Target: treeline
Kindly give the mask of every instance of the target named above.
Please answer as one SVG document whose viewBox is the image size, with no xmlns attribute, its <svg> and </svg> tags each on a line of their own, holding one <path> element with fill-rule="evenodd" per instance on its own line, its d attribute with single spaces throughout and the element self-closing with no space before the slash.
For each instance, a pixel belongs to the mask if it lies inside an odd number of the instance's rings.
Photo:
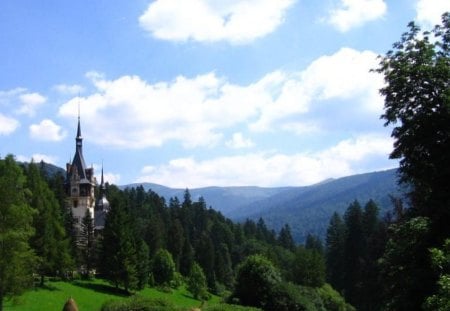
<svg viewBox="0 0 450 311">
<path fill-rule="evenodd" d="M 209 293 L 221 295 L 227 302 L 258 307 L 267 310 L 320 310 L 328 308 L 352 309 L 332 287 L 325 283 L 325 263 L 322 242 L 311 235 L 304 246 L 295 245 L 289 225 L 285 225 L 278 233 L 268 229 L 262 219 L 256 222 L 248 220 L 241 224 L 233 222 L 208 206 L 204 199 L 193 200 L 187 189 L 182 200 L 173 197 L 167 202 L 155 193 L 140 187 L 122 190 L 113 185 L 106 185 L 106 192 L 111 208 L 103 230 L 95 232 L 93 220 L 88 212 L 82 220 L 80 229 L 76 230 L 70 210 L 65 208 L 64 176 L 60 173 L 48 175 L 43 164 L 18 165 L 12 155 L 0 160 L 0 229 L 0 303 L 4 298 L 20 294 L 24 290 L 33 286 L 43 285 L 46 277 L 53 276 L 69 280 L 78 277 L 88 278 L 95 276 L 105 278 L 118 288 L 131 292 L 150 286 L 168 289 L 184 284 L 194 297 L 201 300 L 209 299 Z"/>
</svg>

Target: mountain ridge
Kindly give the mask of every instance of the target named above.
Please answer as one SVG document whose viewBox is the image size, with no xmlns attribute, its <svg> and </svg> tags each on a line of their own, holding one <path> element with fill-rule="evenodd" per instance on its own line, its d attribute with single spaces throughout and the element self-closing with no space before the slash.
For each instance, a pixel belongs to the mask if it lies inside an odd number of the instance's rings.
<svg viewBox="0 0 450 311">
<path fill-rule="evenodd" d="M 202 196 L 208 205 L 235 221 L 241 222 L 247 219 L 257 220 L 262 217 L 268 227 L 277 231 L 286 223 L 290 225 L 294 239 L 298 242 L 303 242 L 308 234 L 314 234 L 324 239 L 329 220 L 335 211 L 342 215 L 350 203 L 357 200 L 363 205 L 372 198 L 379 206 L 381 216 L 391 209 L 391 196 L 402 197 L 405 191 L 400 188 L 397 183 L 397 168 L 388 170 L 359 174 L 333 179 L 327 179 L 319 183 L 308 186 L 294 187 L 259 187 L 255 186 L 215 187 L 216 186 L 189 189 L 191 196 L 195 201 Z M 171 197 L 178 197 L 181 201 L 186 189 L 172 188 L 150 183 L 138 183 L 134 184 L 121 186 L 122 189 L 142 185 L 146 191 L 152 190 L 167 200 Z"/>
</svg>

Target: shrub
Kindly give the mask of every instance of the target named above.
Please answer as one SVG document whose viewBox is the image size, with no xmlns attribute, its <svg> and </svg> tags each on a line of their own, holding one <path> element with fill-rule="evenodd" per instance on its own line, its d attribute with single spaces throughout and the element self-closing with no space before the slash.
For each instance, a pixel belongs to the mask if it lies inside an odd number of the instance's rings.
<svg viewBox="0 0 450 311">
<path fill-rule="evenodd" d="M 173 260 L 172 256 L 168 251 L 164 249 L 160 249 L 155 255 L 152 262 L 152 266 L 151 270 L 153 278 L 155 285 L 170 285 L 175 276 L 175 264 Z"/>
<path fill-rule="evenodd" d="M 271 300 L 274 295 L 276 286 L 281 282 L 281 277 L 279 272 L 268 259 L 261 255 L 253 255 L 246 258 L 239 268 L 237 276 L 235 289 L 232 298 L 237 298 L 242 305 L 258 307 L 264 308 Z"/>
<path fill-rule="evenodd" d="M 321 298 L 326 309 L 326 310 L 333 311 L 355 311 L 355 308 L 348 304 L 342 296 L 328 284 L 324 284 L 322 287 L 318 288 L 318 292 Z"/>
<path fill-rule="evenodd" d="M 160 311 L 158 310 L 165 311 L 177 310 L 174 304 L 167 300 L 166 299 L 156 298 L 151 299 L 138 296 L 134 296 L 126 299 L 118 300 L 111 300 L 104 303 L 101 308 L 101 311 Z"/>
<path fill-rule="evenodd" d="M 195 299 L 206 300 L 208 299 L 207 287 L 206 278 L 202 269 L 195 261 L 191 268 L 187 281 L 187 290 L 192 294 Z"/>
</svg>

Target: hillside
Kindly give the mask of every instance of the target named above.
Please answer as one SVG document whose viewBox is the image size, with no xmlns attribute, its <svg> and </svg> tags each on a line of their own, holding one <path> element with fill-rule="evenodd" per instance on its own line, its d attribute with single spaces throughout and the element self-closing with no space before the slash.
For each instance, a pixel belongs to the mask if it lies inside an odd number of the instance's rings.
<svg viewBox="0 0 450 311">
<path fill-rule="evenodd" d="M 402 196 L 402 192 L 397 184 L 396 169 L 379 172 L 362 174 L 346 177 L 307 187 L 295 188 L 282 192 L 267 199 L 255 202 L 234 211 L 230 216 L 235 220 L 242 221 L 247 218 L 254 219 L 263 218 L 268 227 L 278 230 L 287 222 L 290 226 L 295 240 L 300 242 L 304 240 L 308 233 L 316 234 L 324 238 L 330 217 L 336 211 L 342 215 L 350 203 L 357 199 L 362 205 L 372 198 L 380 208 L 380 215 L 384 215 L 392 207 L 390 196 Z"/>
<path fill-rule="evenodd" d="M 285 223 L 289 224 L 296 241 L 302 242 L 309 232 L 324 237 L 330 216 L 336 211 L 342 214 L 351 202 L 357 199 L 363 204 L 371 198 L 379 205 L 382 215 L 391 208 L 390 195 L 399 196 L 401 192 L 397 185 L 395 169 L 385 171 L 355 175 L 337 179 L 330 179 L 315 185 L 303 187 L 282 187 L 276 188 L 250 187 L 210 187 L 189 189 L 192 199 L 198 199 L 201 195 L 210 207 L 220 211 L 226 216 L 237 221 L 243 221 L 247 218 L 257 220 L 260 216 L 264 219 L 268 227 L 278 231 Z M 142 183 L 144 189 L 153 191 L 166 198 L 177 197 L 182 201 L 185 189 L 176 189 L 149 183 Z M 141 184 L 124 185 L 120 188 L 135 187 Z"/>
<path fill-rule="evenodd" d="M 234 211 L 239 210 L 252 203 L 266 199 L 292 188 L 289 187 L 267 188 L 252 186 L 248 186 L 244 187 L 209 187 L 189 189 L 189 191 L 193 200 L 198 200 L 199 197 L 203 197 L 208 205 L 224 214 L 228 217 L 232 217 Z M 122 189 L 129 187 L 135 187 L 142 185 L 146 191 L 151 190 L 163 197 L 168 201 L 171 197 L 177 197 L 182 200 L 186 189 L 175 188 L 171 188 L 156 184 L 150 183 L 134 184 L 126 185 L 119 187 Z"/>
</svg>

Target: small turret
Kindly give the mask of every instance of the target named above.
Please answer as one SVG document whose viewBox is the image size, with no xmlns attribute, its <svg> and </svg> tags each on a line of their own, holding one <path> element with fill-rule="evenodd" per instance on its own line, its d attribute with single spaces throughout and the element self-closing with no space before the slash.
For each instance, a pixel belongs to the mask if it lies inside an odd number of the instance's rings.
<svg viewBox="0 0 450 311">
<path fill-rule="evenodd" d="M 106 193 L 105 192 L 106 190 L 104 182 L 103 168 L 103 164 L 102 166 L 101 175 L 101 183 L 99 187 L 99 198 L 96 202 L 95 209 L 95 215 L 94 219 L 95 228 L 96 230 L 100 230 L 104 228 L 106 216 L 107 214 L 110 210 L 110 204 L 106 197 Z"/>
</svg>

